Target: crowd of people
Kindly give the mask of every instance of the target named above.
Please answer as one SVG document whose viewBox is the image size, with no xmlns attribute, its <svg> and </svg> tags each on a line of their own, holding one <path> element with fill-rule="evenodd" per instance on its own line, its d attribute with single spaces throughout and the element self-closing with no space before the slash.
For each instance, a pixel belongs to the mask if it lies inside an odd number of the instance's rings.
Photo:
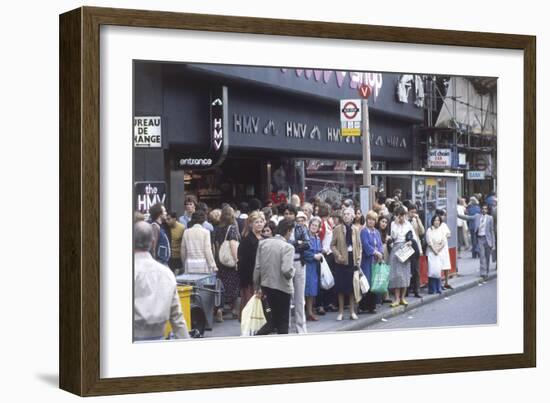
<svg viewBox="0 0 550 403">
<path fill-rule="evenodd" d="M 357 320 L 360 313 L 374 313 L 383 304 L 388 303 L 391 307 L 406 306 L 409 296 L 420 298 L 420 256 L 426 254 L 428 263 L 428 293 L 440 293 L 451 288 L 448 274 L 451 268 L 448 245 L 451 234 L 444 210 L 436 210 L 426 230 L 418 214 L 417 207 L 413 202 L 401 199 L 401 192 L 396 191 L 391 198 L 379 197 L 369 212 L 363 212 L 353 200 L 336 201 L 315 199 L 304 203 L 295 195 L 289 203 L 275 204 L 254 199 L 238 204 L 224 204 L 219 208 L 211 209 L 191 196 L 185 198 L 185 212 L 179 216 L 174 212 L 168 214 L 164 205 L 160 203 L 150 207 L 148 219 L 136 212 L 134 234 L 136 260 L 134 325 L 142 339 L 163 338 L 160 323 L 171 322 L 175 337 L 189 337 L 178 302 L 175 275 L 182 273 L 215 273 L 224 285 L 224 302 L 215 308 L 215 321 L 240 320 L 243 308 L 253 296 L 261 297 L 270 312 L 267 323 L 257 334 L 288 333 L 292 323 L 297 334 L 307 333 L 307 322 L 317 321 L 328 312 L 337 312 L 336 320 L 342 321 L 347 306 L 350 320 Z M 481 195 L 472 196 L 468 205 L 460 198 L 457 209 L 459 249 L 471 247 L 473 257 L 480 257 L 480 275 L 488 276 L 489 258 L 496 246 L 496 197 L 491 193 L 481 205 Z M 360 270 L 370 284 L 374 265 L 380 261 L 390 266 L 388 293 L 384 295 L 367 292 L 357 305 L 354 296 L 353 280 L 355 271 Z M 327 290 L 321 287 L 320 275 L 322 262 L 326 262 L 334 278 L 334 287 Z M 404 262 L 400 256 L 404 249 L 411 249 L 415 252 Z M 153 323 L 151 331 L 144 332 L 145 323 Z M 157 274 L 144 274 L 149 270 Z"/>
</svg>

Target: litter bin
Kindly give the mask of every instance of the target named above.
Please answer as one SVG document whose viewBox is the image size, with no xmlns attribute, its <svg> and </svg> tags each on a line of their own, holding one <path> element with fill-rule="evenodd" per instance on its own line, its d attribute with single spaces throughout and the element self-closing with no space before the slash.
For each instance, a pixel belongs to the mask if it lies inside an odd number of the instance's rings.
<svg viewBox="0 0 550 403">
<path fill-rule="evenodd" d="M 214 322 L 214 310 L 215 306 L 221 305 L 222 297 L 222 284 L 220 280 L 216 278 L 216 273 L 185 273 L 177 276 L 176 278 L 178 285 L 189 285 L 193 287 L 193 290 L 191 298 L 191 305 L 201 307 L 203 311 L 206 322 L 205 328 L 211 330 Z M 191 323 L 195 319 L 191 314 Z"/>
<path fill-rule="evenodd" d="M 177 288 L 181 307 L 185 321 L 186 321 L 187 329 L 191 331 L 191 298 L 193 287 L 188 285 L 178 285 Z M 165 329 L 165 337 L 169 336 L 172 330 L 170 322 L 168 320 Z"/>
</svg>

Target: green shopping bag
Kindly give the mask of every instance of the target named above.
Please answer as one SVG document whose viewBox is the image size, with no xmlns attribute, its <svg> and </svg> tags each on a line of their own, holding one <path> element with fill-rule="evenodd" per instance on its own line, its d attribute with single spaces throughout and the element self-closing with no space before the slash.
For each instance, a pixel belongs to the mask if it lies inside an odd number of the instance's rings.
<svg viewBox="0 0 550 403">
<path fill-rule="evenodd" d="M 373 265 L 372 270 L 372 280 L 370 286 L 370 292 L 377 294 L 383 294 L 387 292 L 389 283 L 390 273 L 390 266 L 382 262 L 380 262 Z"/>
</svg>

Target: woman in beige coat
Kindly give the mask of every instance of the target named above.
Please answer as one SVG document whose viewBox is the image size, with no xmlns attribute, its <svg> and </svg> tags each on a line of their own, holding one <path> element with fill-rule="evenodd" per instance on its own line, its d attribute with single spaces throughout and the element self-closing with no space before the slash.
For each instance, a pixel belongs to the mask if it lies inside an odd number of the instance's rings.
<svg viewBox="0 0 550 403">
<path fill-rule="evenodd" d="M 206 219 L 206 214 L 202 211 L 198 211 L 193 214 L 190 222 L 191 226 L 183 232 L 181 247 L 181 258 L 185 273 L 212 273 L 217 271 L 217 267 L 213 256 L 210 231 L 204 228 L 202 225 Z"/>
<path fill-rule="evenodd" d="M 358 318 L 355 312 L 355 303 L 353 287 L 353 277 L 354 271 L 360 267 L 362 250 L 359 229 L 352 225 L 354 214 L 353 208 L 346 208 L 343 212 L 343 223 L 335 227 L 333 233 L 333 238 L 331 244 L 331 249 L 334 255 L 335 261 L 335 268 L 334 272 L 335 284 L 334 288 L 338 296 L 339 312 L 336 319 L 340 321 L 343 319 L 345 296 L 348 295 L 349 299 L 350 319 L 357 320 Z"/>
</svg>

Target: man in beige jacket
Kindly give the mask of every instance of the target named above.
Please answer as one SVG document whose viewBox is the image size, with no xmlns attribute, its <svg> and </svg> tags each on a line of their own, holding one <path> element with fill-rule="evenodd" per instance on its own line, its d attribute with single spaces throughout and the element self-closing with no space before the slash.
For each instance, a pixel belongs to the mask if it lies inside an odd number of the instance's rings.
<svg viewBox="0 0 550 403">
<path fill-rule="evenodd" d="M 275 236 L 261 241 L 258 246 L 255 267 L 253 275 L 253 284 L 258 296 L 264 294 L 271 309 L 271 318 L 256 334 L 263 335 L 270 334 L 275 328 L 278 334 L 288 334 L 289 328 L 290 300 L 294 291 L 293 280 L 296 271 L 293 260 L 295 251 L 293 246 L 287 242 L 294 231 L 295 222 L 289 219 L 284 219 L 278 224 Z"/>
</svg>

